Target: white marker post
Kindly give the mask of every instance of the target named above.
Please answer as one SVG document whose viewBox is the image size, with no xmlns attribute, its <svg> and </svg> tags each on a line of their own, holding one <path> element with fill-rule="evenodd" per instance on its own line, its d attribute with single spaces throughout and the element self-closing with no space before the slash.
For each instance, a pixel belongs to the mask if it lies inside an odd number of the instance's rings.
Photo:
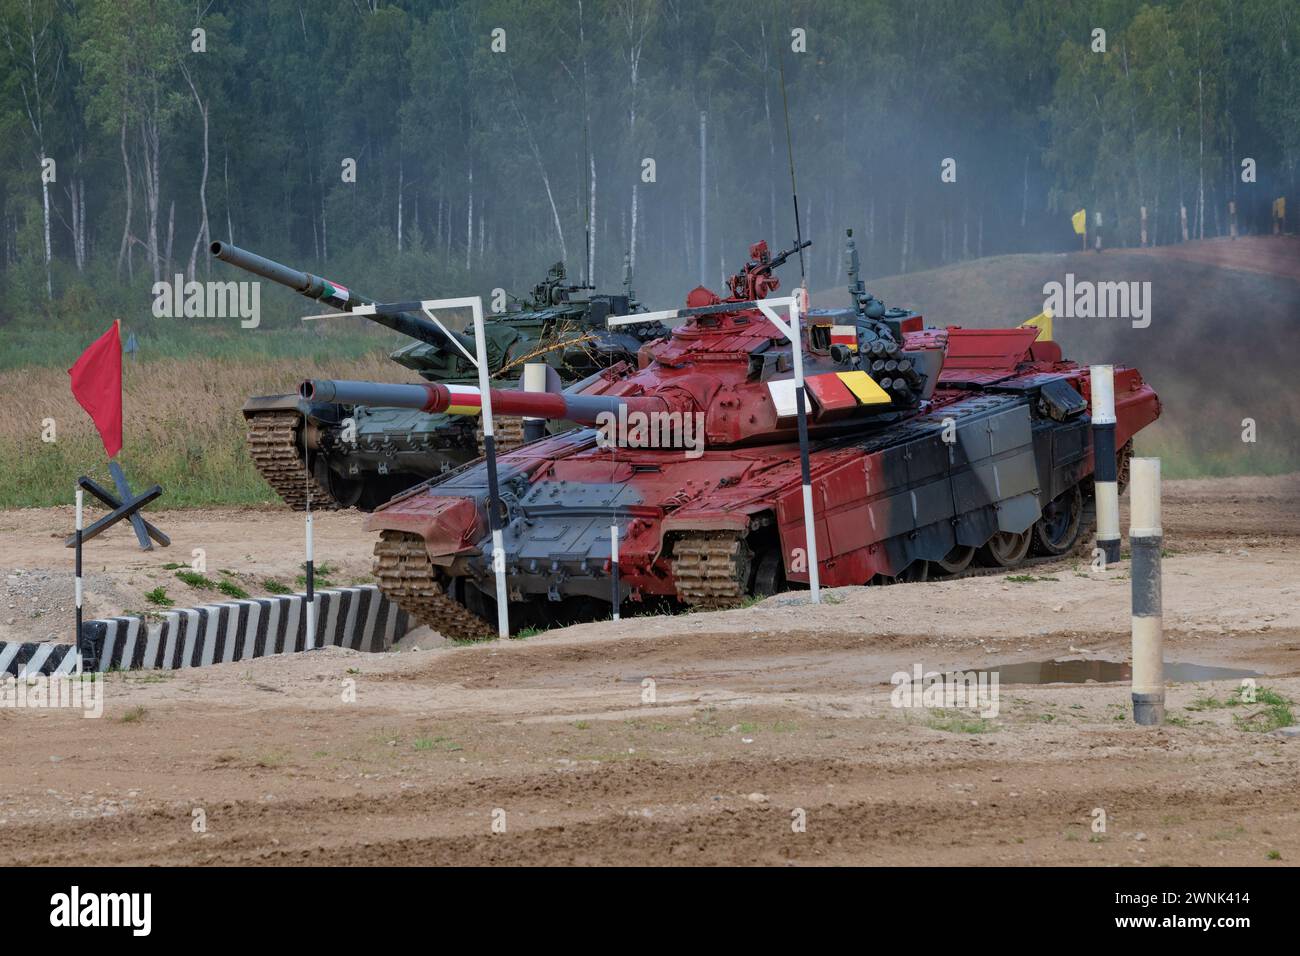
<svg viewBox="0 0 1300 956">
<path fill-rule="evenodd" d="M 1131 464 L 1131 520 L 1130 524 L 1132 617 L 1132 665 L 1131 688 L 1135 724 L 1155 726 L 1164 723 L 1165 689 L 1163 670 L 1161 556 L 1163 539 L 1161 521 L 1161 464 L 1159 458 L 1133 458 Z"/>
<path fill-rule="evenodd" d="M 503 639 L 509 637 L 508 602 L 505 555 L 501 517 L 489 374 L 481 298 L 474 297 L 463 301 L 471 307 L 473 316 L 479 383 L 482 405 L 482 421 L 484 437 L 484 450 L 488 474 L 488 510 L 493 552 L 492 559 L 495 578 L 498 619 L 498 636 Z"/>
<path fill-rule="evenodd" d="M 524 364 L 523 377 L 523 385 L 524 391 L 532 393 L 541 393 L 547 391 L 547 376 L 548 366 L 543 362 L 531 363 Z M 533 417 L 523 417 L 523 430 L 525 442 L 536 441 L 545 435 L 546 424 L 545 419 Z"/>
<path fill-rule="evenodd" d="M 757 308 L 791 344 L 796 398 L 796 413 L 798 422 L 803 506 L 811 598 L 813 603 L 820 603 L 819 565 L 817 553 L 806 418 L 806 395 L 804 384 L 800 319 L 803 291 L 798 295 L 770 298 L 752 301 L 722 303 L 705 309 L 681 309 L 607 317 L 606 324 L 610 327 L 647 322 L 657 322 L 713 312 L 734 311 Z M 782 320 L 776 310 L 784 305 L 788 310 L 788 320 Z"/>
<path fill-rule="evenodd" d="M 810 590 L 812 603 L 820 603 L 819 565 L 815 532 L 815 519 L 811 483 L 806 411 L 807 407 L 803 368 L 800 318 L 801 294 L 778 299 L 761 300 L 756 303 L 758 308 L 785 336 L 791 343 L 795 389 L 801 472 L 802 494 Z M 783 323 L 775 312 L 775 305 L 788 303 L 789 323 Z"/>
<path fill-rule="evenodd" d="M 612 619 L 616 621 L 620 620 L 620 592 L 619 569 L 619 533 L 617 523 L 612 523 L 610 527 L 611 551 L 612 605 Z"/>
<path fill-rule="evenodd" d="M 1108 565 L 1118 562 L 1121 554 L 1115 429 L 1116 421 L 1113 365 L 1096 365 L 1090 367 L 1091 413 L 1094 466 L 1094 480 L 1097 521 L 1096 543 L 1103 553 L 1104 561 Z"/>
<path fill-rule="evenodd" d="M 84 527 L 83 520 L 83 492 L 79 486 L 75 493 L 75 581 L 74 585 L 75 597 L 75 648 L 77 656 L 76 672 L 80 674 L 83 664 L 82 635 L 83 613 L 82 541 Z"/>
</svg>

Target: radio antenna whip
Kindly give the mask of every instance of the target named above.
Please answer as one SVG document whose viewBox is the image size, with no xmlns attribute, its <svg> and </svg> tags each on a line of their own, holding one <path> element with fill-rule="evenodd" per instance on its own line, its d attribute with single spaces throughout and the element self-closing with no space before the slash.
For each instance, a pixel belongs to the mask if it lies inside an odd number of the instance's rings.
<svg viewBox="0 0 1300 956">
<path fill-rule="evenodd" d="M 784 54 L 783 49 L 778 42 L 778 55 L 781 87 L 788 156 L 796 231 L 796 245 L 799 251 L 799 257 L 801 277 L 801 286 L 806 290 L 807 286 L 801 229 L 793 155 L 791 130 L 784 67 Z"/>
<path fill-rule="evenodd" d="M 586 100 L 585 83 L 584 86 L 584 178 L 586 187 L 584 191 L 585 227 L 584 249 L 585 261 L 584 284 L 594 286 L 592 275 L 591 181 L 591 172 L 592 160 L 590 150 L 589 125 L 589 112 L 585 105 Z"/>
</svg>

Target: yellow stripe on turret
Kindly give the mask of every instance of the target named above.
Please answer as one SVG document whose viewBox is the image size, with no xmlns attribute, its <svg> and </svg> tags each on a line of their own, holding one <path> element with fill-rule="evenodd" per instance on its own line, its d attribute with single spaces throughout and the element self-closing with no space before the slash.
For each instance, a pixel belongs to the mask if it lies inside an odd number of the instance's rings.
<svg viewBox="0 0 1300 956">
<path fill-rule="evenodd" d="M 871 405 L 890 404 L 892 400 L 888 394 L 865 372 L 860 370 L 835 373 L 853 393 L 859 402 L 864 405 Z"/>
</svg>

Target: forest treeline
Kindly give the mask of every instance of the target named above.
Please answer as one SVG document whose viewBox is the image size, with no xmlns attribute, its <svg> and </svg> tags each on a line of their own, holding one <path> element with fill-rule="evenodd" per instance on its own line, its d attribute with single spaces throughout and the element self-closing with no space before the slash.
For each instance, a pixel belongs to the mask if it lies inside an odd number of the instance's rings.
<svg viewBox="0 0 1300 956">
<path fill-rule="evenodd" d="M 1273 199 L 1287 194 L 1300 207 L 1300 6 L 1293 0 L 795 0 L 265 0 L 0 0 L 0 319 L 145 310 L 149 286 L 160 277 L 236 278 L 206 253 L 210 239 L 224 239 L 387 297 L 508 289 L 523 294 L 555 259 L 606 288 L 621 283 L 625 255 L 644 298 L 666 306 L 701 279 L 716 288 L 758 237 L 783 247 L 794 237 L 784 102 L 787 108 L 812 287 L 841 282 L 843 229 L 854 227 L 869 275 L 885 275 L 996 253 L 1076 248 L 1069 214 L 1081 207 L 1102 215 L 1108 245 L 1137 245 L 1142 207 L 1148 208 L 1148 241 L 1168 244 L 1189 237 L 1226 235 L 1233 201 L 1242 231 L 1267 231 Z"/>
</svg>

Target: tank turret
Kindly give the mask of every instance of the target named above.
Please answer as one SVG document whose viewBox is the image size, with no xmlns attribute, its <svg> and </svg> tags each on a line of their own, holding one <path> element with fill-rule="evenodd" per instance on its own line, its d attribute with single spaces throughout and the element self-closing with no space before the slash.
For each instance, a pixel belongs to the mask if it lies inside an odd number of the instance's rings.
<svg viewBox="0 0 1300 956">
<path fill-rule="evenodd" d="M 474 417 L 452 413 L 434 413 L 390 405 L 302 399 L 296 394 L 251 397 L 244 406 L 250 454 L 261 475 L 294 509 L 306 507 L 309 494 L 314 508 L 358 507 L 368 511 L 411 485 L 464 464 L 478 456 L 482 437 Z M 599 370 L 621 363 L 635 363 L 641 347 L 668 332 L 656 322 L 620 329 L 607 329 L 605 317 L 639 310 L 626 276 L 624 293 L 599 294 L 591 284 L 569 284 L 563 263 L 555 263 L 527 299 L 516 299 L 516 308 L 484 317 L 486 352 L 492 378 L 506 383 L 519 377 L 526 362 L 542 362 L 554 369 L 563 383 L 578 382 Z M 409 309 L 356 314 L 415 340 L 391 353 L 392 360 L 431 382 L 477 382 L 473 337 Z M 340 283 L 287 266 L 225 242 L 213 242 L 211 251 L 217 259 L 343 311 L 375 303 L 372 299 Z M 504 414 L 496 432 L 498 448 L 505 450 L 524 441 L 523 423 Z"/>
</svg>

